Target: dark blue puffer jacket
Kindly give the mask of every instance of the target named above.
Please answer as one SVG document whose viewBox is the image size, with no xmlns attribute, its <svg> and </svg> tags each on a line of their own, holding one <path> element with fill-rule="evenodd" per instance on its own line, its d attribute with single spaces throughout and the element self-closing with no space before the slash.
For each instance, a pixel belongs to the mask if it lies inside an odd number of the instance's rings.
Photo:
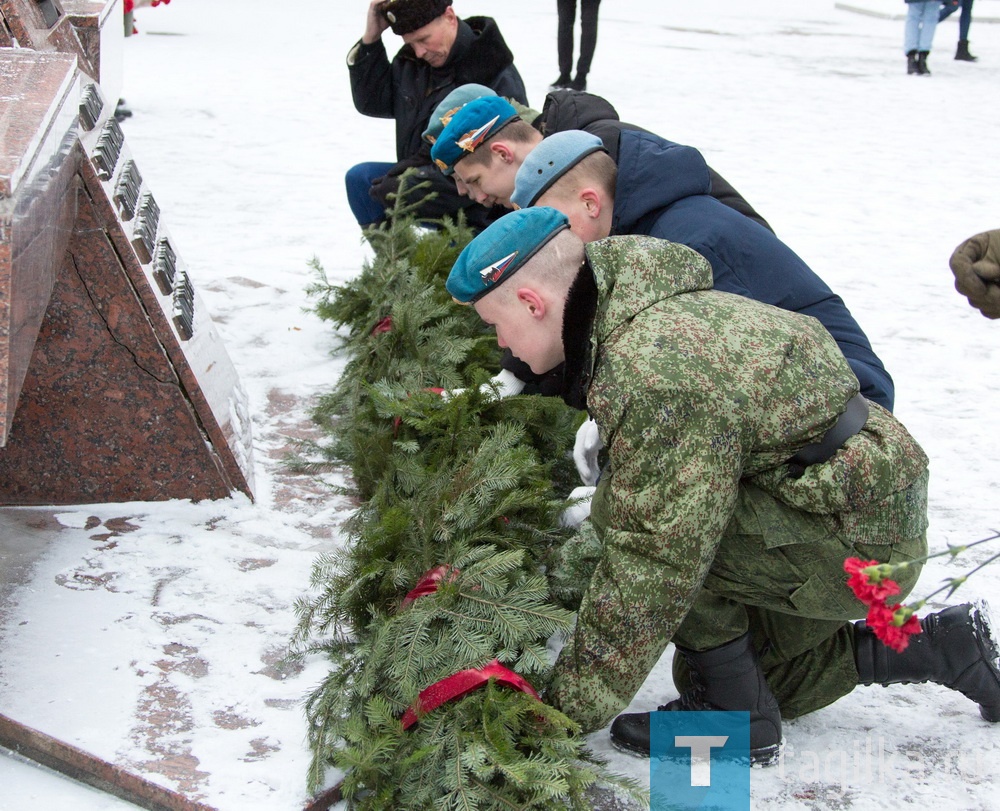
<svg viewBox="0 0 1000 811">
<path fill-rule="evenodd" d="M 711 186 L 706 162 L 698 150 L 662 139 L 651 133 L 625 130 L 620 134 L 612 234 L 644 234 L 687 245 L 702 254 L 712 265 L 715 288 L 817 318 L 833 336 L 859 380 L 862 395 L 892 411 L 894 396 L 893 381 L 843 301 L 789 248 L 771 232 L 716 200 L 709 193 Z"/>
</svg>

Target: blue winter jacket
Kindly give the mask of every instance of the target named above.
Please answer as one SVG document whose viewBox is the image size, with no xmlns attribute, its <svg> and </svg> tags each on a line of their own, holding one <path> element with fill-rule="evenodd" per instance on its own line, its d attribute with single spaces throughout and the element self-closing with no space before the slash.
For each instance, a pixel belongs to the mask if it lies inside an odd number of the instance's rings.
<svg viewBox="0 0 1000 811">
<path fill-rule="evenodd" d="M 868 339 L 843 302 L 794 252 L 768 230 L 709 196 L 711 186 L 707 165 L 701 153 L 693 147 L 679 145 L 647 132 L 625 130 L 620 134 L 612 234 L 644 234 L 687 245 L 702 254 L 713 266 L 714 288 L 815 317 L 830 331 L 859 380 L 862 395 L 892 411 L 894 396 L 893 381 L 872 349 Z"/>
</svg>

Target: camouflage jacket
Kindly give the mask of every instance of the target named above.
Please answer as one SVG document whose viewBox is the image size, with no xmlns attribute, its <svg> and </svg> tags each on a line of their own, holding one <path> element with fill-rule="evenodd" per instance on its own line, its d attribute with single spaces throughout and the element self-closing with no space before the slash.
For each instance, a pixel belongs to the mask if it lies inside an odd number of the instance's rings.
<svg viewBox="0 0 1000 811">
<path fill-rule="evenodd" d="M 647 237 L 623 235 L 588 244 L 588 259 L 568 297 L 563 335 L 568 380 L 575 385 L 576 405 L 585 406 L 598 424 L 610 461 L 592 501 L 591 521 L 603 544 L 603 553 L 581 603 L 576 629 L 558 658 L 548 699 L 589 730 L 600 728 L 627 705 L 658 660 L 699 591 L 728 525 L 741 517 L 735 514 L 739 488 L 752 486 L 838 530 L 871 543 L 891 543 L 898 537 L 901 506 L 892 499 L 925 471 L 928 459 L 894 416 L 873 403 L 867 425 L 825 463 L 810 466 L 799 479 L 788 477 L 787 461 L 801 448 L 822 438 L 860 386 L 832 337 L 817 320 L 735 295 L 710 290 L 713 275 L 707 261 L 687 247 Z"/>
</svg>

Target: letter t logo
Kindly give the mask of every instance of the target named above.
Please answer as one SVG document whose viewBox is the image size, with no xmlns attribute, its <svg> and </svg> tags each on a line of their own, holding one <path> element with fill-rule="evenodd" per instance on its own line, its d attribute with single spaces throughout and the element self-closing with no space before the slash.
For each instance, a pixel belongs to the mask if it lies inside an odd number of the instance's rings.
<svg viewBox="0 0 1000 811">
<path fill-rule="evenodd" d="M 674 737 L 674 745 L 679 748 L 686 747 L 691 749 L 691 786 L 711 786 L 711 748 L 722 748 L 728 740 L 728 736 L 707 736 L 682 735 Z"/>
</svg>

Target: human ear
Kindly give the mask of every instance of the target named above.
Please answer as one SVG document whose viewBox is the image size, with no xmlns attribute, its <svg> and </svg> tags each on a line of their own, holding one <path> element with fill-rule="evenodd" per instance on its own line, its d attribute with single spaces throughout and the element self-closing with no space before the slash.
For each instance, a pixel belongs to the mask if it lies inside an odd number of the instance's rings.
<svg viewBox="0 0 1000 811">
<path fill-rule="evenodd" d="M 532 318 L 540 318 L 544 317 L 546 309 L 544 300 L 540 297 L 536 291 L 530 288 L 519 288 L 516 293 L 518 301 L 525 307 Z"/>
<path fill-rule="evenodd" d="M 580 199 L 586 212 L 588 217 L 595 219 L 600 216 L 602 205 L 602 200 L 600 194 L 595 190 L 591 188 L 584 188 L 579 194 Z"/>
<path fill-rule="evenodd" d="M 490 145 L 490 150 L 491 154 L 497 156 L 502 163 L 508 164 L 512 163 L 514 159 L 514 155 L 511 149 L 503 142 L 495 142 Z"/>
</svg>

